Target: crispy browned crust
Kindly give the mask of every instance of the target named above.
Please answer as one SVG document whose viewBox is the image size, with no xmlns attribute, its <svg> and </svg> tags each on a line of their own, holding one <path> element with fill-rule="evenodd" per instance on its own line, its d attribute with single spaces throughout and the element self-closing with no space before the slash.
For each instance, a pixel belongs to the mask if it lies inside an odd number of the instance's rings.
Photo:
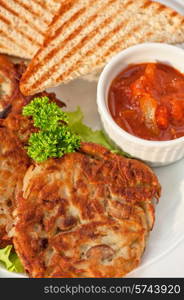
<svg viewBox="0 0 184 300">
<path fill-rule="evenodd" d="M 25 173 L 31 162 L 27 155 L 26 151 L 24 147 L 27 144 L 30 134 L 38 130 L 33 125 L 33 121 L 21 114 L 23 106 L 27 104 L 33 97 L 26 97 L 22 95 L 19 89 L 19 81 L 22 74 L 25 69 L 25 65 L 23 63 L 19 64 L 13 64 L 7 56 L 0 55 L 0 75 L 4 74 L 0 78 L 0 86 L 3 80 L 9 80 L 10 92 L 3 94 L 0 98 L 0 112 L 3 112 L 0 116 L 0 248 L 12 243 L 9 233 L 11 230 L 13 222 L 12 212 L 15 207 L 15 200 L 19 192 L 22 188 L 22 181 Z M 55 102 L 62 107 L 66 105 L 57 99 L 54 93 L 43 92 L 35 95 L 35 97 L 44 96 L 48 96 L 50 100 Z"/>
<path fill-rule="evenodd" d="M 34 123 L 32 119 L 24 116 L 21 113 L 23 105 L 27 100 L 22 98 L 22 101 L 19 96 L 19 99 L 16 99 L 20 102 L 18 104 L 13 102 L 12 106 L 12 110 L 9 112 L 8 116 L 4 119 L 0 119 L 0 127 L 4 127 L 11 131 L 21 142 L 23 145 L 27 145 L 27 142 L 31 134 L 38 131 L 38 129 L 34 127 Z M 44 96 L 48 96 L 51 102 L 54 102 L 61 107 L 63 107 L 66 105 L 61 101 L 59 101 L 56 97 L 54 93 L 50 93 L 44 92 L 39 94 L 38 94 L 34 97 Z M 31 100 L 30 98 L 29 101 Z"/>
<path fill-rule="evenodd" d="M 13 219 L 12 215 L 15 204 L 16 198 L 19 194 L 22 189 L 22 181 L 26 171 L 30 164 L 30 160 L 27 156 L 26 152 L 16 137 L 11 132 L 4 128 L 0 128 L 0 225 L 0 247 L 3 247 L 8 244 L 11 243 L 11 239 L 8 234 L 12 227 L 13 223 Z"/>
<path fill-rule="evenodd" d="M 17 93 L 18 88 L 16 82 L 16 72 L 14 64 L 5 56 L 4 55 L 0 55 L 0 114 L 2 115 L 4 110 L 6 110 L 10 105 L 12 101 L 12 95 Z M 6 80 L 7 86 L 6 85 L 8 91 L 6 91 L 2 90 L 1 86 L 3 82 L 5 82 Z"/>
<path fill-rule="evenodd" d="M 11 61 L 7 56 L 0 55 L 0 74 L 4 75 L 2 79 L 0 75 L 0 85 L 2 80 L 9 80 L 10 92 L 9 94 L 3 94 L 0 98 L 0 127 L 5 127 L 18 137 L 23 144 L 26 144 L 31 133 L 38 131 L 33 125 L 33 121 L 30 119 L 22 115 L 22 108 L 27 104 L 35 97 L 40 97 L 45 96 L 49 97 L 50 101 L 54 102 L 61 107 L 65 107 L 65 103 L 61 101 L 56 97 L 55 93 L 49 93 L 45 91 L 37 94 L 33 96 L 24 96 L 20 91 L 19 86 L 19 82 L 23 72 L 25 71 L 26 67 L 24 63 L 14 64 Z"/>
<path fill-rule="evenodd" d="M 21 114 L 23 106 L 27 104 L 35 97 L 47 96 L 52 101 L 57 103 L 60 107 L 64 107 L 65 106 L 64 102 L 60 101 L 56 96 L 55 93 L 49 93 L 45 91 L 41 93 L 36 94 L 32 96 L 24 96 L 21 92 L 19 88 L 19 83 L 22 76 L 26 68 L 26 64 L 22 62 L 17 64 L 13 64 L 10 59 L 10 58 L 4 55 L 0 55 L 0 119 L 2 119 L 6 118 L 9 113 L 12 112 L 16 114 Z M 2 91 L 4 92 L 1 96 L 1 85 L 3 81 L 4 80 L 8 81 L 8 85 L 10 86 L 10 92 Z M 2 121 L 1 120 L 0 126 L 2 125 Z"/>
<path fill-rule="evenodd" d="M 26 97 L 21 94 L 19 87 L 19 82 L 23 72 L 25 71 L 26 67 L 27 66 L 23 63 L 15 64 L 11 62 L 10 58 L 4 55 L 0 55 L 0 85 L 1 85 L 3 81 L 7 81 L 10 88 L 9 89 L 9 93 L 6 92 L 8 91 L 3 91 L 3 93 L 0 97 L 0 118 L 5 118 L 8 114 L 10 111 L 19 112 L 21 111 L 22 107 L 28 103 L 32 98 L 33 97 Z"/>
<path fill-rule="evenodd" d="M 139 263 L 145 247 L 147 236 L 154 223 L 154 209 L 151 199 L 160 197 L 160 186 L 156 177 L 149 167 L 138 161 L 110 153 L 107 149 L 93 143 L 84 143 L 79 152 L 66 155 L 62 158 L 49 160 L 45 163 L 30 167 L 24 179 L 23 194 L 19 199 L 16 214 L 16 221 L 14 243 L 16 250 L 25 268 L 31 277 L 120 277 L 134 269 Z"/>
<path fill-rule="evenodd" d="M 13 243 L 12 238 L 9 237 L 5 228 L 4 224 L 0 226 L 0 249 L 1 249 L 7 246 L 8 245 L 12 245 Z M 1 220 L 1 215 L 0 218 Z"/>
</svg>

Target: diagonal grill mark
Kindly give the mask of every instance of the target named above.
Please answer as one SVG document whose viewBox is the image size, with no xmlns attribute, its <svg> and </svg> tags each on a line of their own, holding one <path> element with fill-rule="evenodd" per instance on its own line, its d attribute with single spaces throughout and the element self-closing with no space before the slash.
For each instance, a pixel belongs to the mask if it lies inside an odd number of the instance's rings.
<svg viewBox="0 0 184 300">
<path fill-rule="evenodd" d="M 78 34 L 81 30 L 82 25 L 81 25 L 73 32 L 63 41 L 62 40 L 62 45 L 59 45 L 48 53 L 44 58 L 45 59 L 34 64 L 34 68 L 32 70 L 32 68 L 27 70 L 25 76 L 24 75 L 24 80 L 26 80 L 26 78 L 29 78 L 31 74 L 35 72 L 38 68 L 40 68 L 44 65 L 49 61 L 50 57 L 55 56 L 53 55 L 57 53 L 66 46 L 65 45 L 65 44 Z M 51 41 L 53 40 L 60 34 L 68 27 L 68 22 L 73 22 L 79 18 L 82 13 L 86 11 L 87 8 L 83 8 L 78 11 L 68 20 L 59 28 L 57 30 L 53 37 L 50 40 L 49 36 L 48 39 L 43 43 L 46 44 L 53 42 Z M 68 4 L 64 9 L 63 7 L 63 13 L 65 13 L 65 8 L 69 9 L 68 8 Z M 93 0 L 93 4 L 94 3 L 99 0 Z M 41 52 L 41 48 L 40 50 L 37 54 L 37 55 Z M 88 22 L 87 20 L 86 24 Z M 91 6 L 91 3 L 90 4 Z M 60 15 L 59 16 L 60 18 Z"/>
<path fill-rule="evenodd" d="M 80 64 L 81 62 L 82 64 L 83 59 L 84 58 L 80 59 L 65 72 L 61 75 L 56 78 L 56 82 L 58 82 L 62 81 L 64 77 L 65 77 L 71 72 L 75 69 L 75 66 Z M 105 42 L 109 40 L 109 35 L 107 34 L 103 39 L 98 42 L 98 44 L 102 44 L 101 45 L 105 44 Z M 116 26 L 115 31 L 117 32 L 121 30 L 124 22 L 126 24 L 129 22 L 129 20 L 128 20 L 123 21 L 120 25 L 119 23 L 118 29 Z M 85 57 L 90 56 L 90 54 L 95 53 L 91 50 L 90 50 L 86 53 Z M 123 42 L 126 37 L 125 35 L 122 40 L 117 42 L 118 46 L 121 42 Z M 113 35 L 113 31 L 111 31 L 111 36 Z M 98 60 L 97 63 L 94 64 L 97 65 L 99 61 Z M 105 56 L 104 53 L 103 56 Z M 136 27 L 135 28 L 136 30 Z M 125 22 L 126 21 L 126 23 Z"/>
<path fill-rule="evenodd" d="M 155 33 L 151 31 L 150 31 L 146 33 L 146 36 L 150 37 Z M 140 43 L 142 43 L 144 41 L 144 37 L 140 39 Z"/>
<path fill-rule="evenodd" d="M 63 32 L 66 27 L 68 27 L 68 23 L 71 23 L 77 20 L 87 9 L 87 7 L 84 7 L 80 9 L 72 16 L 71 17 L 71 18 L 63 23 L 55 32 L 51 39 L 49 38 L 48 37 L 49 42 L 55 39 Z M 91 1 L 95 2 L 98 0 L 93 0 Z"/>
<path fill-rule="evenodd" d="M 30 6 L 26 4 L 28 3 L 23 2 L 20 0 L 16 0 L 16 2 L 26 10 L 36 17 L 40 17 L 43 16 L 43 13 L 41 14 L 32 9 L 31 4 Z M 42 21 L 47 24 L 48 23 L 46 19 L 43 20 L 42 18 Z"/>
<path fill-rule="evenodd" d="M 152 1 L 145 1 L 141 6 L 142 9 L 146 9 L 147 8 L 153 4 Z"/>
<path fill-rule="evenodd" d="M 6 5 L 8 4 L 4 3 L 4 0 L 1 0 L 0 5 L 1 6 L 10 13 L 14 15 L 19 18 L 21 17 L 21 20 L 27 25 L 27 24 L 31 25 L 32 28 L 42 35 L 43 35 L 43 31 L 41 31 L 37 26 L 36 27 L 34 23 L 30 22 L 25 18 L 22 15 L 20 16 L 18 13 L 8 6 Z"/>
<path fill-rule="evenodd" d="M 66 43 L 71 40 L 71 38 L 80 32 L 81 27 L 80 25 L 77 29 L 64 40 L 62 41 L 62 45 L 58 45 L 57 47 L 53 49 L 48 53 L 44 59 L 44 64 L 48 62 L 49 61 L 50 57 L 55 56 L 53 55 L 59 52 L 59 51 L 65 47 L 65 43 Z M 72 22 L 78 19 L 79 16 L 86 11 L 86 8 L 84 8 L 75 13 L 69 21 L 73 21 Z M 63 32 L 65 28 L 69 26 L 67 25 L 68 21 L 66 21 L 58 31 L 56 35 L 50 40 L 48 41 L 50 42 L 57 37 L 60 33 L 59 31 Z M 38 65 L 41 66 L 41 65 L 42 64 Z"/>
<path fill-rule="evenodd" d="M 10 53 L 13 51 L 11 49 L 4 45 L 0 43 L 0 47 L 1 51 L 2 54 L 6 54 Z M 9 54 L 9 55 L 10 55 L 11 54 Z"/>
<path fill-rule="evenodd" d="M 48 10 L 46 9 L 48 9 L 48 5 L 45 5 L 45 1 L 43 0 L 38 1 L 40 0 L 34 0 L 35 3 L 44 9 Z M 53 13 L 53 11 L 55 10 L 52 9 L 52 10 L 49 11 Z M 60 1 L 61 3 L 63 0 Z M 60 2 L 58 1 L 56 1 L 56 2 Z"/>
<path fill-rule="evenodd" d="M 78 45 L 80 45 L 78 44 L 73 48 L 72 49 L 72 50 L 65 55 L 60 62 L 61 63 L 63 63 L 71 57 L 72 57 L 72 55 L 76 53 L 76 49 L 78 50 L 80 49 Z M 92 39 L 96 34 L 97 33 L 93 31 L 93 32 L 86 37 L 83 38 L 80 42 L 81 45 L 81 42 L 83 46 L 80 47 L 82 48 L 85 44 L 89 42 L 89 39 Z M 36 86 L 41 82 L 45 80 L 46 77 L 47 79 L 48 74 L 46 73 L 42 75 L 38 81 L 34 84 L 33 85 L 32 87 Z M 112 21 L 111 17 L 107 19 L 106 20 L 106 21 L 103 26 L 101 24 L 101 28 L 102 28 Z M 57 63 L 56 65 L 54 65 L 50 70 L 49 68 L 49 72 L 53 72 L 57 69 L 58 65 Z"/>
<path fill-rule="evenodd" d="M 6 33 L 1 30 L 0 29 L 0 33 L 1 35 L 9 40 L 14 43 L 14 45 L 18 46 L 20 48 L 18 49 L 23 49 L 28 53 L 30 53 L 26 47 L 21 44 L 17 43 L 16 40 L 7 35 Z"/>
<path fill-rule="evenodd" d="M 4 17 L 5 16 L 0 15 L 0 20 L 8 25 L 11 25 L 11 22 Z"/>
<path fill-rule="evenodd" d="M 35 10 L 34 8 L 34 11 L 31 7 L 31 5 L 26 5 L 28 4 L 19 0 L 16 0 L 16 2 L 26 10 L 32 14 L 34 16 L 36 17 L 34 18 L 41 18 L 42 22 L 46 24 L 47 26 L 48 24 L 48 20 L 45 16 L 44 18 L 44 13 L 43 11 L 40 13 Z M 46 10 L 47 9 L 41 6 L 42 5 L 36 4 L 42 8 L 42 10 Z M 52 18 L 52 13 L 50 11 L 46 11 L 50 14 L 51 20 Z M 35 0 L 34 1 L 35 3 Z"/>
<path fill-rule="evenodd" d="M 59 82 L 64 77 L 72 71 L 72 69 L 74 69 L 76 65 L 80 64 L 82 62 L 83 58 L 81 59 L 79 59 L 75 64 L 71 66 L 69 70 L 63 73 L 63 74 L 56 78 L 56 82 Z M 122 26 L 127 24 L 129 20 L 124 20 L 123 22 L 118 25 L 118 27 L 114 28 L 110 33 L 110 37 L 114 35 L 116 33 L 122 29 Z M 103 39 L 99 41 L 97 45 L 100 44 L 98 45 L 102 44 L 101 45 L 105 44 L 105 42 L 109 40 L 109 35 L 105 35 L 107 36 L 103 38 Z M 85 57 L 90 56 L 90 54 L 94 53 L 94 51 L 92 50 L 90 50 L 86 53 Z"/>
<path fill-rule="evenodd" d="M 0 20 L 4 23 L 11 26 L 12 29 L 15 29 L 17 33 L 20 33 L 23 37 L 27 38 L 30 42 L 39 47 L 42 45 L 36 41 L 29 35 L 24 31 L 21 30 L 15 27 L 13 28 L 13 24 L 8 20 L 4 17 L 2 16 L 0 16 Z"/>
<path fill-rule="evenodd" d="M 62 4 L 59 10 L 58 10 L 53 18 L 52 22 L 51 22 L 50 26 L 54 26 L 57 23 L 58 19 L 59 19 L 68 11 L 72 9 L 74 5 L 78 4 L 79 0 L 76 0 L 74 1 L 71 0 L 68 2 L 63 5 Z M 67 22 L 68 22 L 71 20 L 69 19 Z M 59 29 L 58 27 L 57 31 Z M 50 39 L 50 37 L 47 38 Z"/>
<path fill-rule="evenodd" d="M 70 74 L 70 72 L 74 67 L 76 65 L 73 66 L 67 71 L 60 76 L 55 80 L 59 81 L 63 79 L 62 78 L 68 74 L 69 72 Z M 117 44 L 120 42 L 116 42 L 118 43 L 115 43 L 115 45 L 114 44 L 110 49 L 116 50 L 114 49 L 118 48 L 116 45 Z M 129 35 L 130 34 L 127 35 L 120 41 L 123 42 L 124 38 L 127 38 L 125 37 Z M 155 9 L 158 9 L 158 5 L 157 7 L 154 6 Z M 136 29 L 132 29 L 132 31 L 134 30 Z M 78 60 L 77 63 L 78 65 Z M 109 53 L 109 50 L 108 51 Z M 80 60 L 79 61 L 80 63 Z"/>
<path fill-rule="evenodd" d="M 157 13 L 159 13 L 166 10 L 167 9 L 169 8 L 166 8 L 163 4 L 159 4 L 161 5 L 157 8 L 156 12 L 157 10 Z"/>
<path fill-rule="evenodd" d="M 82 39 L 75 47 L 71 49 L 72 50 L 60 60 L 60 62 L 55 65 L 51 68 L 49 70 L 49 74 L 50 72 L 54 72 L 58 65 L 65 61 L 65 60 L 69 58 L 74 54 L 75 54 L 75 50 L 79 50 L 80 49 L 91 39 L 95 36 L 97 31 L 104 27 L 112 21 L 112 17 L 116 16 L 117 15 L 117 11 L 113 16 L 111 16 L 105 20 L 102 24 L 98 25 L 98 27 L 93 30 L 90 34 Z M 92 16 L 83 24 L 66 39 L 63 43 L 71 39 L 73 35 L 76 36 L 76 31 L 79 32 L 85 27 L 85 24 L 89 24 L 98 16 L 99 12 Z M 48 73 L 46 73 L 42 75 L 39 80 L 38 80 L 32 85 L 30 86 L 33 88 L 35 87 L 46 78 L 47 78 L 48 74 Z M 28 73 L 27 71 L 24 78 L 23 76 L 23 80 L 24 82 L 27 77 L 29 78 L 29 74 L 34 73 L 34 71 L 38 66 L 38 64 L 36 64 L 33 69 L 28 70 Z M 117 0 L 111 0 L 102 7 L 101 6 L 101 10 L 108 6 L 116 1 Z M 57 50 L 59 51 L 66 46 L 64 45 L 63 45 Z M 56 50 L 54 49 L 53 49 L 54 51 Z M 45 59 L 44 62 L 45 64 Z"/>
<path fill-rule="evenodd" d="M 123 42 L 125 39 L 129 38 L 129 36 L 131 32 L 131 31 L 129 32 L 119 41 L 115 43 L 105 52 L 104 56 L 108 56 L 110 54 L 108 53 L 114 52 L 118 49 L 119 43 Z M 144 24 L 144 22 L 143 22 L 137 26 L 135 26 L 132 30 L 132 32 L 134 32 Z M 140 41 L 140 42 L 145 40 L 145 36 L 141 38 Z M 99 59 L 98 61 L 97 59 L 97 64 L 101 62 L 101 59 Z"/>
<path fill-rule="evenodd" d="M 8 47 L 0 43 L 0 48 L 3 49 L 8 49 Z"/>
<path fill-rule="evenodd" d="M 103 38 L 96 44 L 96 47 L 100 47 L 104 45 L 113 35 L 119 32 L 122 28 L 122 27 L 127 25 L 129 21 L 129 19 L 126 20 L 126 19 L 120 23 L 117 27 L 112 30 Z M 93 50 L 89 50 L 86 54 L 85 57 L 87 57 L 94 53 L 94 51 Z"/>
<path fill-rule="evenodd" d="M 112 52 L 110 51 L 116 51 L 116 49 L 118 49 L 119 44 L 124 42 L 125 39 L 129 38 L 129 36 L 131 32 L 135 32 L 137 28 L 137 26 L 135 26 L 132 30 L 127 33 L 120 41 L 118 41 L 108 49 L 105 53 L 104 55 L 104 52 L 101 56 L 105 57 L 105 56 L 110 55 L 108 54 Z M 57 83 L 63 80 L 64 77 L 68 76 L 68 74 L 74 70 L 76 65 L 79 65 L 83 60 L 84 59 L 79 59 L 75 64 L 70 67 L 68 71 L 65 72 L 61 75 L 56 78 L 56 81 Z M 96 61 L 95 65 L 102 63 L 102 59 L 100 59 Z M 156 12 L 158 8 L 158 7 L 153 6 Z M 144 22 L 143 22 L 138 26 L 143 26 L 144 24 Z M 91 52 L 94 53 L 92 52 L 94 51 L 89 51 L 91 55 Z"/>
<path fill-rule="evenodd" d="M 146 33 L 146 37 L 147 35 L 150 39 L 154 34 L 154 32 L 152 31 L 150 31 Z M 140 43 L 144 42 L 144 38 L 143 36 L 140 40 Z M 162 40 L 160 40 L 160 42 L 165 42 Z"/>
</svg>

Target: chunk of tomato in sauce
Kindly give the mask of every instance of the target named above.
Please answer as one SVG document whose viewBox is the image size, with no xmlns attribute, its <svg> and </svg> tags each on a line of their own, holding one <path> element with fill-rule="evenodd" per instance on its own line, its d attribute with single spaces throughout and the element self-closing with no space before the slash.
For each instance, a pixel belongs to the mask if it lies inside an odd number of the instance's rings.
<svg viewBox="0 0 184 300">
<path fill-rule="evenodd" d="M 139 64 L 131 65 L 117 76 L 113 81 L 110 88 L 108 102 L 110 111 L 114 119 L 118 124 L 121 127 L 128 132 L 143 139 L 154 140 L 169 140 L 184 136 L 184 75 L 172 67 L 161 63 L 145 63 L 143 64 Z"/>
</svg>

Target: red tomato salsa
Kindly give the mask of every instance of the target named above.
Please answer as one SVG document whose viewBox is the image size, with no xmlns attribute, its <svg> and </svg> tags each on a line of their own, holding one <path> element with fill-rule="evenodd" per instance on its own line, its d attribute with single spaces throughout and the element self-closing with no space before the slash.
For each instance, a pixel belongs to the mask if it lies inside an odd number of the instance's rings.
<svg viewBox="0 0 184 300">
<path fill-rule="evenodd" d="M 161 63 L 145 63 L 143 64 L 131 65 L 117 76 L 112 83 L 109 92 L 108 105 L 113 118 L 119 126 L 131 134 L 147 140 L 152 140 L 163 141 L 175 139 L 184 136 L 184 75 L 172 67 Z"/>
</svg>

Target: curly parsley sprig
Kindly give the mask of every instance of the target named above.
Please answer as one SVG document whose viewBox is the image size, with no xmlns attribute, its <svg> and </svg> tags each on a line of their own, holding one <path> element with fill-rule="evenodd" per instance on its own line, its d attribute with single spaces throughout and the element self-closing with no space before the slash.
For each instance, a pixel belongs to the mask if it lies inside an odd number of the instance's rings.
<svg viewBox="0 0 184 300">
<path fill-rule="evenodd" d="M 39 128 L 43 130 L 52 131 L 56 130 L 58 126 L 60 121 L 67 123 L 68 123 L 68 118 L 65 112 L 63 112 L 57 104 L 53 102 L 49 102 L 49 98 L 47 97 L 36 97 L 27 105 L 23 108 L 23 115 L 26 116 L 30 116 L 32 117 L 34 122 L 34 126 Z"/>
<path fill-rule="evenodd" d="M 49 158 L 54 157 L 58 158 L 64 155 L 64 154 L 73 152 L 80 147 L 81 138 L 77 134 L 73 133 L 71 129 L 68 125 L 68 118 L 67 114 L 60 109 L 55 102 L 49 102 L 49 97 L 37 97 L 32 100 L 28 105 L 23 108 L 23 115 L 25 116 L 32 117 L 34 122 L 34 126 L 40 129 L 40 131 L 36 133 L 32 133 L 29 139 L 28 144 L 27 150 L 28 154 L 31 158 L 37 162 L 43 162 Z"/>
</svg>

